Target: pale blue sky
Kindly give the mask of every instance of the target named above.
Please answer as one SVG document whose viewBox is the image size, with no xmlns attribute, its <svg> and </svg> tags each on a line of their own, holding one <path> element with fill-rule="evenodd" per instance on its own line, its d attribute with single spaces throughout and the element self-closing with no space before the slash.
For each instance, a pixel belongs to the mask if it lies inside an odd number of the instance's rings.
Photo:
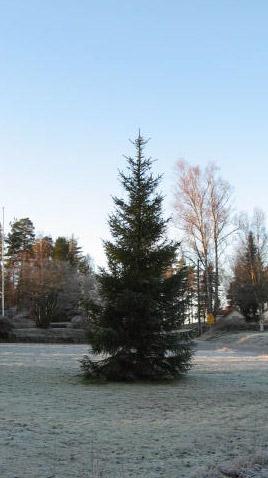
<svg viewBox="0 0 268 478">
<path fill-rule="evenodd" d="M 168 212 L 172 211 L 172 191 L 175 178 L 175 163 L 180 158 L 203 165 L 208 161 L 217 161 L 223 176 L 234 185 L 237 209 L 251 210 L 256 204 L 268 213 L 267 195 L 268 121 L 268 3 L 264 0 L 201 1 L 195 0 L 109 0 L 105 1 L 75 0 L 0 0 L 0 133 L 1 177 L 0 202 L 6 206 L 7 218 L 30 216 L 39 232 L 69 235 L 76 234 L 84 248 L 99 263 L 103 262 L 101 238 L 108 237 L 107 216 L 112 207 L 111 194 L 118 194 L 117 168 L 125 166 L 122 154 L 132 152 L 127 138 L 136 136 L 139 126 L 145 135 L 152 138 L 147 151 L 158 160 L 156 169 L 165 173 L 162 189 L 166 195 L 165 207 Z"/>
</svg>

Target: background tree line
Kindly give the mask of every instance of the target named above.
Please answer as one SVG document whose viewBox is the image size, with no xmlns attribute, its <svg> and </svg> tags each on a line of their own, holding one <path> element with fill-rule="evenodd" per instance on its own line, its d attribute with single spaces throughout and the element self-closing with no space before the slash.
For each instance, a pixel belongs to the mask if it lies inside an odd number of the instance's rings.
<svg viewBox="0 0 268 478">
<path fill-rule="evenodd" d="M 103 242 L 108 265 L 95 276 L 90 258 L 82 254 L 82 250 L 74 236 L 67 238 L 60 235 L 55 241 L 49 236 L 36 236 L 33 223 L 29 218 L 15 219 L 6 238 L 5 273 L 5 288 L 8 307 L 26 311 L 39 327 L 47 327 L 51 321 L 65 321 L 82 311 L 90 318 L 88 322 L 88 335 L 91 348 L 90 354 L 82 359 L 82 368 L 88 377 L 127 380 L 155 378 L 175 378 L 190 367 L 192 351 L 189 331 L 182 327 L 188 320 L 198 320 L 200 334 L 208 317 L 218 316 L 228 296 L 229 304 L 238 308 L 248 321 L 259 321 L 262 331 L 264 327 L 264 313 L 268 295 L 267 239 L 264 214 L 256 209 L 252 218 L 242 214 L 235 222 L 231 205 L 232 189 L 228 182 L 222 179 L 217 168 L 213 165 L 202 168 L 181 161 L 178 165 L 176 203 L 175 207 L 177 223 L 179 227 L 179 241 L 169 241 L 167 229 L 170 220 L 163 216 L 163 197 L 158 189 L 162 176 L 153 177 L 152 160 L 143 153 L 148 142 L 139 134 L 134 143 L 135 155 L 127 158 L 126 172 L 120 171 L 120 181 L 124 193 L 122 197 L 113 197 L 115 210 L 108 219 L 112 240 Z M 231 239 L 236 244 L 230 256 L 227 249 Z M 226 273 L 230 276 L 227 291 L 223 286 Z M 97 356 L 102 355 L 103 359 L 92 358 L 92 352 Z"/>
<path fill-rule="evenodd" d="M 5 274 L 5 295 L 7 308 L 14 308 L 19 311 L 23 310 L 28 312 L 31 318 L 35 320 L 37 326 L 48 326 L 51 321 L 61 321 L 70 320 L 74 315 L 86 312 L 89 301 L 97 299 L 97 286 L 91 258 L 82 254 L 81 248 L 74 237 L 68 238 L 59 236 L 54 242 L 50 236 L 36 236 L 33 222 L 28 218 L 22 218 L 13 220 L 10 226 L 10 231 L 6 237 Z"/>
<path fill-rule="evenodd" d="M 193 322 L 198 320 L 200 333 L 209 313 L 218 316 L 225 304 L 238 308 L 248 321 L 259 321 L 262 329 L 264 313 L 268 302 L 268 276 L 267 249 L 268 245 L 264 213 L 256 208 L 251 219 L 245 212 L 236 218 L 232 207 L 233 197 L 231 185 L 220 176 L 218 168 L 213 163 L 202 168 L 180 161 L 177 168 L 176 183 L 175 219 L 178 227 L 178 237 L 181 247 L 181 255 L 175 267 L 187 267 L 187 299 L 184 306 L 184 321 Z M 75 237 L 66 238 L 60 235 L 54 242 L 50 236 L 36 236 L 33 223 L 29 218 L 21 218 L 13 221 L 5 241 L 6 250 L 5 259 L 5 291 L 7 307 L 19 310 L 27 310 L 38 325 L 43 326 L 54 320 L 69 320 L 71 316 L 81 312 L 89 313 L 91 302 L 97 300 L 97 282 L 90 257 L 84 255 Z"/>
<path fill-rule="evenodd" d="M 191 296 L 188 313 L 190 317 L 198 318 L 200 329 L 208 314 L 219 315 L 222 307 L 228 305 L 239 309 L 247 321 L 259 321 L 262 331 L 265 310 L 268 299 L 268 289 L 267 236 L 264 213 L 259 209 L 255 209 L 252 218 L 245 212 L 235 216 L 232 204 L 232 189 L 229 183 L 221 178 L 218 168 L 212 164 L 203 168 L 180 161 L 178 165 L 176 184 L 177 188 L 175 208 L 176 214 L 176 221 L 182 241 L 182 254 L 186 264 L 190 264 L 189 279 L 189 285 Z"/>
</svg>

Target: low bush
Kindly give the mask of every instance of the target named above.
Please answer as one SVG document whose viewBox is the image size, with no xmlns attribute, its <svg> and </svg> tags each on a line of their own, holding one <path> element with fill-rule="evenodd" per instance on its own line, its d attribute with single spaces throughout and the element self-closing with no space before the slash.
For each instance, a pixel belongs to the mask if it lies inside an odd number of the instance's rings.
<svg viewBox="0 0 268 478">
<path fill-rule="evenodd" d="M 57 306 L 57 295 L 51 292 L 45 295 L 41 296 L 34 297 L 32 301 L 31 313 L 31 317 L 35 322 L 37 327 L 43 328 L 47 328 L 54 319 L 56 314 Z"/>
<path fill-rule="evenodd" d="M 226 332 L 231 332 L 250 331 L 254 331 L 259 330 L 259 324 L 256 322 L 247 322 L 242 318 L 236 317 L 238 318 L 223 318 L 225 317 L 218 319 L 216 323 L 211 329 L 211 331 L 215 331 L 215 332 L 219 331 Z"/>
<path fill-rule="evenodd" d="M 12 334 L 13 327 L 9 320 L 4 318 L 0 318 L 0 341 L 4 340 L 8 340 L 11 338 Z"/>
</svg>

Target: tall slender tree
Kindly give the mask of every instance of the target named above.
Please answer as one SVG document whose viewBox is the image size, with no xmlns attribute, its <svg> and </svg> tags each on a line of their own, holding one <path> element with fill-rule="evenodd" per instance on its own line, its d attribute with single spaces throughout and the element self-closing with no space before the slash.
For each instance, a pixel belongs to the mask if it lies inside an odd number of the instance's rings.
<svg viewBox="0 0 268 478">
<path fill-rule="evenodd" d="M 252 220 L 245 214 L 240 215 L 239 221 L 241 230 L 240 239 L 233 269 L 233 278 L 230 284 L 229 291 L 229 299 L 231 304 L 239 307 L 247 320 L 259 321 L 261 331 L 264 331 L 264 310 L 268 300 L 268 273 L 267 262 L 268 238 L 265 226 L 265 218 L 264 214 L 261 210 L 255 209 Z"/>
<path fill-rule="evenodd" d="M 16 218 L 11 224 L 11 230 L 8 235 L 6 240 L 8 248 L 7 251 L 7 256 L 12 257 L 27 253 L 31 253 L 33 244 L 35 239 L 34 226 L 32 222 L 29 218 L 22 218 L 18 220 Z"/>
<path fill-rule="evenodd" d="M 63 236 L 59 236 L 56 240 L 54 245 L 53 254 L 53 259 L 63 261 L 68 261 L 69 247 L 69 243 L 67 238 Z"/>
<path fill-rule="evenodd" d="M 126 173 L 120 172 L 121 183 L 125 192 L 125 198 L 114 198 L 115 211 L 108 220 L 113 240 L 104 242 L 108 265 L 108 269 L 102 269 L 99 275 L 100 293 L 104 304 L 95 307 L 90 332 L 90 340 L 94 355 L 102 354 L 100 357 L 85 356 L 82 360 L 82 368 L 88 376 L 117 380 L 152 379 L 177 377 L 179 373 L 187 371 L 190 365 L 191 353 L 190 339 L 178 331 L 184 319 L 187 277 L 185 268 L 181 268 L 172 274 L 167 273 L 175 262 L 178 244 L 167 240 L 166 231 L 168 221 L 162 218 L 162 195 L 157 192 L 160 177 L 153 177 L 151 170 L 152 160 L 144 156 L 144 149 L 147 142 L 140 134 L 134 142 L 136 157 L 127 157 L 128 169 Z"/>
<path fill-rule="evenodd" d="M 221 256 L 227 243 L 227 240 L 234 231 L 230 226 L 231 206 L 230 208 L 231 190 L 231 186 L 218 175 L 218 169 L 212 164 L 203 169 L 198 166 L 192 166 L 181 160 L 178 164 L 178 172 L 176 202 L 176 209 L 179 225 L 184 235 L 184 241 L 195 263 L 199 263 L 204 274 L 205 309 L 207 313 L 217 314 L 220 306 L 220 281 L 221 283 L 220 270 Z M 211 281 L 213 275 L 213 288 Z"/>
<path fill-rule="evenodd" d="M 81 248 L 78 244 L 77 238 L 76 240 L 74 236 L 73 236 L 69 239 L 68 243 L 69 247 L 68 254 L 68 260 L 72 266 L 80 267 L 79 266 L 80 264 L 83 260 L 81 249 Z"/>
<path fill-rule="evenodd" d="M 6 239 L 7 247 L 7 259 L 6 268 L 7 272 L 6 276 L 7 286 L 7 302 L 11 305 L 18 305 L 19 290 L 23 287 L 22 280 L 23 270 L 28 260 L 31 256 L 33 252 L 33 246 L 35 238 L 34 226 L 32 222 L 29 218 L 23 218 L 19 219 L 15 219 L 11 224 L 11 229 Z"/>
</svg>

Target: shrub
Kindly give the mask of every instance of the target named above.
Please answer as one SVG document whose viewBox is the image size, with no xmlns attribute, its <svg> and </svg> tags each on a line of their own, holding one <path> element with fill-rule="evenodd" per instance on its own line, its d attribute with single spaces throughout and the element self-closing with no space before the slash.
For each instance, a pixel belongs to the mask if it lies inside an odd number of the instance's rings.
<svg viewBox="0 0 268 478">
<path fill-rule="evenodd" d="M 57 295 L 52 292 L 42 297 L 35 297 L 32 303 L 31 311 L 31 315 L 35 322 L 37 327 L 48 327 L 51 321 L 54 319 L 56 311 L 57 305 Z"/>
<path fill-rule="evenodd" d="M 11 338 L 12 334 L 13 327 L 9 320 L 4 318 L 0 318 L 0 340 L 8 340 Z"/>
<path fill-rule="evenodd" d="M 211 330 L 217 332 L 217 331 L 228 332 L 233 332 L 248 331 L 248 330 L 252 331 L 259 330 L 259 324 L 256 322 L 247 322 L 242 318 L 226 318 L 222 317 L 224 318 L 218 319 L 218 320 Z"/>
</svg>

